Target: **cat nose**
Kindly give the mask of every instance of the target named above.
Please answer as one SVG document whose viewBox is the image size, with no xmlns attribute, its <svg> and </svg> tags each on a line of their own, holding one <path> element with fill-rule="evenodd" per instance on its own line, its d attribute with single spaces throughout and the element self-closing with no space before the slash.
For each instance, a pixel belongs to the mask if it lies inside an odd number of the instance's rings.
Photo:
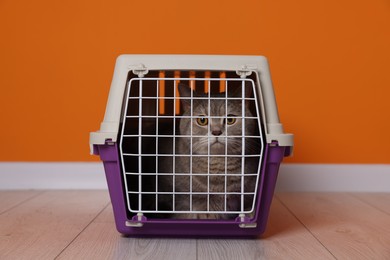
<svg viewBox="0 0 390 260">
<path fill-rule="evenodd" d="M 215 130 L 212 130 L 212 134 L 216 136 L 218 136 L 222 134 L 222 131 L 219 129 Z"/>
</svg>

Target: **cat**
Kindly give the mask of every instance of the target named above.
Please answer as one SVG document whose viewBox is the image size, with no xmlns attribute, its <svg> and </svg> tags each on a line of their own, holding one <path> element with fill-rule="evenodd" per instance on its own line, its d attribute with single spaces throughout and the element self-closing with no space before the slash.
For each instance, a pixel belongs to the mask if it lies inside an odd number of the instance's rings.
<svg viewBox="0 0 390 260">
<path fill-rule="evenodd" d="M 174 160 L 169 160 L 165 157 L 159 157 L 159 173 L 174 173 L 174 176 L 167 174 L 161 174 L 159 180 L 159 190 L 171 192 L 175 191 L 175 196 L 168 196 L 160 201 L 163 207 L 179 212 L 184 211 L 191 211 L 191 213 L 176 213 L 171 217 L 183 219 L 230 219 L 238 216 L 227 212 L 235 211 L 250 210 L 254 196 L 250 195 L 241 196 L 242 187 L 247 192 L 255 192 L 256 176 L 242 176 L 242 169 L 246 173 L 258 174 L 259 158 L 255 156 L 242 158 L 243 140 L 242 134 L 243 120 L 245 120 L 245 136 L 250 136 L 258 138 L 245 138 L 245 154 L 258 155 L 259 151 L 259 131 L 256 119 L 247 119 L 243 119 L 243 108 L 245 117 L 253 117 L 248 101 L 242 102 L 242 93 L 241 88 L 227 93 L 212 94 L 209 99 L 208 94 L 195 92 L 184 84 L 179 84 L 178 88 L 183 112 L 178 125 L 179 133 L 171 143 L 160 143 L 161 153 L 172 154 L 175 145 Z M 251 87 L 245 87 L 245 97 L 251 96 Z M 225 211 L 228 213 L 212 213 L 216 211 Z M 233 193 L 225 195 L 224 192 Z M 188 194 L 192 191 L 192 197 Z"/>
</svg>

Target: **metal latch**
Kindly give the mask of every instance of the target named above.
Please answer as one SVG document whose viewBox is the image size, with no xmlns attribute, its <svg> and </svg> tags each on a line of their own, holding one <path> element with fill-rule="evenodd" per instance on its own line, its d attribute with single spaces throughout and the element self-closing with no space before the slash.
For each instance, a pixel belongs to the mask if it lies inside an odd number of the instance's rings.
<svg viewBox="0 0 390 260">
<path fill-rule="evenodd" d="M 106 145 L 114 145 L 115 143 L 115 142 L 111 140 L 113 139 L 106 139 L 105 142 Z"/>
<path fill-rule="evenodd" d="M 256 68 L 256 66 L 252 65 L 242 65 L 241 68 L 236 71 L 237 75 L 238 75 L 242 78 L 246 78 L 248 76 L 252 74 L 253 70 L 257 69 Z"/>
<path fill-rule="evenodd" d="M 136 66 L 134 67 L 136 68 L 133 68 L 132 72 L 136 75 L 141 78 L 148 73 L 148 69 L 146 68 L 144 64 L 140 64 Z"/>
</svg>

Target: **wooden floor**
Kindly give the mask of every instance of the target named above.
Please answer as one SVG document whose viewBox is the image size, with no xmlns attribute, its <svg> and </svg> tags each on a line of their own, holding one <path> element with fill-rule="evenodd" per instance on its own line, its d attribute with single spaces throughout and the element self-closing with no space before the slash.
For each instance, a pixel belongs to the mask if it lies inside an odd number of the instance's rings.
<svg viewBox="0 0 390 260">
<path fill-rule="evenodd" d="M 115 229 L 111 206 L 107 191 L 0 191 L 0 259 L 181 259 L 189 260 L 196 259 L 390 259 L 390 194 L 342 193 L 280 193 L 275 195 L 266 232 L 261 238 L 244 240 L 226 239 L 205 240 L 201 239 L 142 239 L 122 237 Z"/>
</svg>

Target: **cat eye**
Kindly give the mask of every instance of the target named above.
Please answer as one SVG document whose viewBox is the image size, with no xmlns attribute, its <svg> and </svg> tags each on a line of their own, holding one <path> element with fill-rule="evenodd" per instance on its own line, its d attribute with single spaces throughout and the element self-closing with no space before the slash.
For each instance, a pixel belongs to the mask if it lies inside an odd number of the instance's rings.
<svg viewBox="0 0 390 260">
<path fill-rule="evenodd" d="M 228 115 L 227 119 L 226 117 L 226 123 L 229 125 L 233 125 L 236 121 L 236 117 L 235 119 L 234 115 Z"/>
<path fill-rule="evenodd" d="M 201 126 L 206 126 L 208 123 L 208 119 L 205 117 L 201 117 L 197 118 L 197 124 Z"/>
</svg>

